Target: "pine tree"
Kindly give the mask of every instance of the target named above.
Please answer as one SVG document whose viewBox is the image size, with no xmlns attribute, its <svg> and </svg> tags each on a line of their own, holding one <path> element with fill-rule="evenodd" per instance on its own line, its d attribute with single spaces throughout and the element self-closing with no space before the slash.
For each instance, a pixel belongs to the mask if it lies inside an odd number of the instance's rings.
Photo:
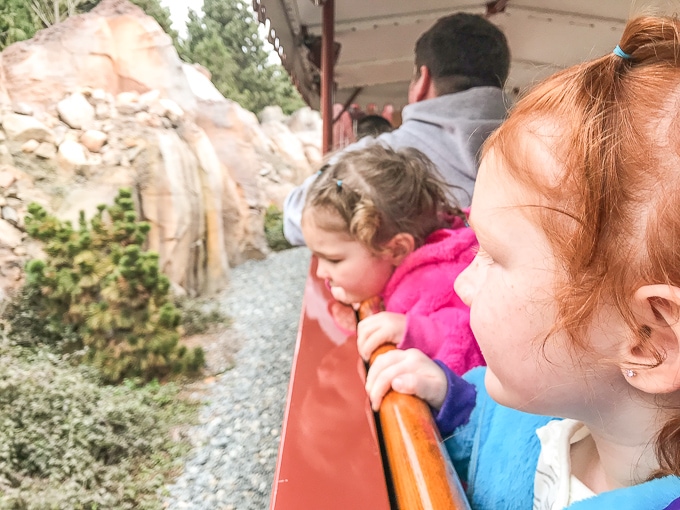
<svg viewBox="0 0 680 510">
<path fill-rule="evenodd" d="M 32 290 L 37 317 L 44 321 L 46 330 L 74 332 L 79 341 L 77 345 L 68 345 L 68 350 L 84 350 L 84 360 L 98 367 L 107 381 L 114 382 L 137 377 L 147 380 L 175 373 L 195 372 L 203 365 L 204 356 L 200 348 L 190 351 L 178 344 L 180 314 L 168 298 L 170 281 L 160 272 L 158 254 L 141 249 L 149 229 L 148 223 L 138 221 L 130 190 L 122 189 L 112 206 L 99 205 L 97 214 L 88 222 L 81 211 L 78 229 L 48 214 L 40 205 L 31 204 L 26 222 L 27 233 L 45 243 L 46 260 L 34 259 L 27 264 L 27 287 Z"/>
<path fill-rule="evenodd" d="M 288 75 L 281 65 L 271 64 L 258 30 L 258 23 L 254 18 L 251 8 L 241 0 L 204 0 L 203 17 L 192 11 L 187 26 L 188 36 L 183 45 L 182 55 L 186 60 L 199 63 L 209 69 L 213 77 L 213 82 L 224 96 L 238 102 L 244 107 L 254 112 L 258 112 L 268 105 L 280 105 L 285 113 L 290 113 L 303 106 L 304 102 L 293 86 Z"/>
</svg>

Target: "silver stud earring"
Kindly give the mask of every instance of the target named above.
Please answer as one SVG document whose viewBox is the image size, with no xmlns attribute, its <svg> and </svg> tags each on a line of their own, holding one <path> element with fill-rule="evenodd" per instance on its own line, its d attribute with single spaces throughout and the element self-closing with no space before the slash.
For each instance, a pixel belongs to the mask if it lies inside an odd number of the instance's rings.
<svg viewBox="0 0 680 510">
<path fill-rule="evenodd" d="M 635 371 L 631 369 L 626 369 L 625 372 L 626 377 L 632 378 L 633 377 L 637 375 Z"/>
</svg>

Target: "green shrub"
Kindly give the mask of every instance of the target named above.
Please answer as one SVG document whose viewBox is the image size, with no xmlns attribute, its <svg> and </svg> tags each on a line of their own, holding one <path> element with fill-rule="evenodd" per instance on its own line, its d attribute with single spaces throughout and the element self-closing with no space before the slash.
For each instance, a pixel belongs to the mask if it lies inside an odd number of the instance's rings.
<svg viewBox="0 0 680 510">
<path fill-rule="evenodd" d="M 56 351 L 66 354 L 70 358 L 73 353 L 76 357 L 82 355 L 82 343 L 73 325 L 65 324 L 60 321 L 52 320 L 42 313 L 40 308 L 44 299 L 39 288 L 29 285 L 25 285 L 14 298 L 8 303 L 3 311 L 3 317 L 11 326 L 11 343 L 24 347 L 36 347 L 43 345 L 54 347 Z"/>
<path fill-rule="evenodd" d="M 274 205 L 270 205 L 267 209 L 265 213 L 264 227 L 265 235 L 268 245 L 273 251 L 280 251 L 291 248 L 292 246 L 283 235 L 283 213 Z"/>
<path fill-rule="evenodd" d="M 5 345 L 0 351 L 0 509 L 16 510 L 79 509 L 162 509 L 160 493 L 164 486 L 181 467 L 181 458 L 190 448 L 186 441 L 172 441 L 170 432 L 175 427 L 197 421 L 197 405 L 178 399 L 178 387 L 172 384 L 161 385 L 153 383 L 138 388 L 130 384 L 118 386 L 103 386 L 99 384 L 97 372 L 85 366 L 75 367 L 66 366 L 61 359 L 45 349 L 30 349 L 30 360 L 24 349 Z"/>
<path fill-rule="evenodd" d="M 195 335 L 209 332 L 219 327 L 228 327 L 232 322 L 231 318 L 224 314 L 220 309 L 219 302 L 185 298 L 176 301 L 175 303 L 181 315 L 181 323 L 184 335 Z"/>
<path fill-rule="evenodd" d="M 99 205 L 97 214 L 88 222 L 81 210 L 79 229 L 50 215 L 38 204 L 30 204 L 25 228 L 31 236 L 44 242 L 46 260 L 33 259 L 26 266 L 27 284 L 22 296 L 24 303 L 31 312 L 24 314 L 23 320 L 37 320 L 34 329 L 43 328 L 44 333 L 36 332 L 37 338 L 69 353 L 83 353 L 81 358 L 99 368 L 106 382 L 119 382 L 126 378 L 140 378 L 146 381 L 171 374 L 197 372 L 204 363 L 204 355 L 201 349 L 190 350 L 178 344 L 180 314 L 168 298 L 170 283 L 167 277 L 160 272 L 157 253 L 141 249 L 150 227 L 148 223 L 138 221 L 130 190 L 121 189 L 113 206 Z M 21 318 L 6 314 L 16 332 Z"/>
</svg>

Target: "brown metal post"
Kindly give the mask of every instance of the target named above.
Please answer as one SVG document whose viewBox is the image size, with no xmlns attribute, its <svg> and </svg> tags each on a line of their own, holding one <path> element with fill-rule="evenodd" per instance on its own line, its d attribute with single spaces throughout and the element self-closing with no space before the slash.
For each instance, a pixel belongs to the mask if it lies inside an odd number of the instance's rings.
<svg viewBox="0 0 680 510">
<path fill-rule="evenodd" d="M 323 5 L 322 39 L 321 72 L 321 103 L 323 127 L 322 151 L 324 155 L 332 149 L 333 111 L 332 95 L 334 83 L 333 77 L 334 73 L 334 19 L 335 15 L 334 4 L 334 0 L 326 0 Z"/>
</svg>

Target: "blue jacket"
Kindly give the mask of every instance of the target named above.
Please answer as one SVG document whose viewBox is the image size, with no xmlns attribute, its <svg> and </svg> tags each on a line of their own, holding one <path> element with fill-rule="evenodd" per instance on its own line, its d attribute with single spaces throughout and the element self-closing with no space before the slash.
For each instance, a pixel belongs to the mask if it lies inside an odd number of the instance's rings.
<svg viewBox="0 0 680 510">
<path fill-rule="evenodd" d="M 524 413 L 498 404 L 489 397 L 484 384 L 485 367 L 474 368 L 461 379 L 441 365 L 449 379 L 449 389 L 445 403 L 436 418 L 453 464 L 467 490 L 467 495 L 473 510 L 532 510 L 535 471 L 540 450 L 540 441 L 534 431 L 555 418 Z M 668 476 L 630 487 L 606 492 L 570 505 L 569 510 L 680 510 L 680 477 Z M 469 420 L 460 425 L 471 409 Z"/>
</svg>

